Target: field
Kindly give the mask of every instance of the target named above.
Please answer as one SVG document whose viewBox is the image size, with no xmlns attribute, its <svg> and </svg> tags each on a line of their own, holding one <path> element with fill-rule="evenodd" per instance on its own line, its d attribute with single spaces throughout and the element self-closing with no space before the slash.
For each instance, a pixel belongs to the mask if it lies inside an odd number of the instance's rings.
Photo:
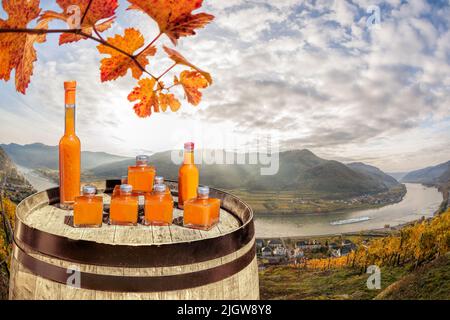
<svg viewBox="0 0 450 320">
<path fill-rule="evenodd" d="M 239 197 L 248 203 L 253 209 L 257 213 L 286 214 L 322 213 L 349 210 L 368 209 L 375 208 L 401 201 L 406 192 L 403 186 L 399 187 L 393 188 L 388 192 L 370 196 L 351 198 L 349 199 L 347 194 L 335 194 L 312 192 L 307 190 L 274 192 L 266 191 L 255 191 L 249 192 L 245 190 L 228 190 L 233 194 Z"/>
</svg>

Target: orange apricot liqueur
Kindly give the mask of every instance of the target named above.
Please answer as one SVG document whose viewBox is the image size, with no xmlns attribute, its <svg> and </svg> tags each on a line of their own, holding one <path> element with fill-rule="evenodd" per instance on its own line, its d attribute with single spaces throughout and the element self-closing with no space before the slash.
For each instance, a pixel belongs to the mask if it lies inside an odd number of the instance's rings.
<svg viewBox="0 0 450 320">
<path fill-rule="evenodd" d="M 121 179 L 121 183 L 115 186 L 113 190 L 112 197 L 113 197 L 120 194 L 120 186 L 124 184 L 128 184 L 128 177 L 126 176 L 122 176 Z"/>
<path fill-rule="evenodd" d="M 81 171 L 81 146 L 80 141 L 75 132 L 75 109 L 76 81 L 64 82 L 65 92 L 65 132 L 59 143 L 59 163 L 60 185 L 60 199 L 61 207 L 67 209 L 72 207 L 76 197 L 80 195 L 80 191 L 81 185 L 80 181 Z"/>
<path fill-rule="evenodd" d="M 121 185 L 120 190 L 120 194 L 115 196 L 111 199 L 110 212 L 110 225 L 129 226 L 136 226 L 138 222 L 138 215 L 139 201 L 137 196 L 132 193 L 133 189 L 131 185 Z"/>
<path fill-rule="evenodd" d="M 136 156 L 136 165 L 128 167 L 128 184 L 132 185 L 135 192 L 143 193 L 152 192 L 153 188 L 154 180 L 156 173 L 155 167 L 149 165 L 149 157 L 144 155 Z"/>
<path fill-rule="evenodd" d="M 173 218 L 173 200 L 171 196 L 167 194 L 167 186 L 163 184 L 156 184 L 154 188 L 153 192 L 145 195 L 145 210 L 144 225 L 163 226 L 168 226 L 172 224 Z"/>
<path fill-rule="evenodd" d="M 197 189 L 199 185 L 199 172 L 194 162 L 194 143 L 190 142 L 185 144 L 184 149 L 184 160 L 182 165 L 179 170 L 179 190 L 178 207 L 182 210 L 184 207 L 184 202 L 188 200 L 197 198 Z"/>
<path fill-rule="evenodd" d="M 83 186 L 83 195 L 75 198 L 74 211 L 74 220 L 73 225 L 77 228 L 90 228 L 101 227 L 103 223 L 103 197 L 96 195 L 97 191 L 96 186 Z"/>
<path fill-rule="evenodd" d="M 184 226 L 188 228 L 203 230 L 210 230 L 219 223 L 220 207 L 220 199 L 209 198 L 209 187 L 198 187 L 198 198 L 189 200 L 185 202 L 184 211 Z"/>
</svg>

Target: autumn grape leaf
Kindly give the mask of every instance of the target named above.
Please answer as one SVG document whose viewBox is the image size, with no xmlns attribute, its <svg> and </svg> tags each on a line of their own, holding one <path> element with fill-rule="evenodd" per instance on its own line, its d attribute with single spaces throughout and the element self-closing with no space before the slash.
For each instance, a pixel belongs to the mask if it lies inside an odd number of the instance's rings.
<svg viewBox="0 0 450 320">
<path fill-rule="evenodd" d="M 143 118 L 151 116 L 153 107 L 154 112 L 159 112 L 159 103 L 158 98 L 154 90 L 156 83 L 157 83 L 155 79 L 145 78 L 138 81 L 138 87 L 135 87 L 132 92 L 128 96 L 128 101 L 133 102 L 139 100 L 141 102 L 136 103 L 133 108 L 136 113 L 139 117 Z"/>
<path fill-rule="evenodd" d="M 42 14 L 41 19 L 56 19 L 73 23 L 77 22 L 76 14 L 78 17 L 79 26 L 74 25 L 70 25 L 71 30 L 72 29 L 80 28 L 83 33 L 91 36 L 94 31 L 94 26 L 99 33 L 106 31 L 111 27 L 115 19 L 115 13 L 118 6 L 118 0 L 56 0 L 58 4 L 63 11 L 62 14 L 54 11 L 46 11 Z M 77 34 L 64 33 L 60 35 L 59 45 L 74 42 L 85 39 L 87 39 L 85 36 Z M 106 19 L 106 20 L 101 22 L 99 21 Z"/>
<path fill-rule="evenodd" d="M 191 36 L 196 34 L 194 30 L 202 28 L 213 20 L 215 16 L 204 13 L 192 14 L 192 11 L 198 9 L 202 6 L 203 0 L 128 0 L 131 4 L 130 9 L 143 11 L 156 21 L 159 27 L 161 33 L 165 33 L 176 46 L 177 40 L 181 37 Z"/>
<path fill-rule="evenodd" d="M 0 79 L 7 81 L 10 79 L 11 71 L 15 68 L 15 83 L 17 91 L 25 94 L 31 79 L 33 72 L 33 65 L 37 58 L 33 43 L 43 43 L 46 39 L 45 35 L 20 33 L 21 34 L 9 33 L 2 33 L 0 36 Z M 28 24 L 39 16 L 41 9 L 39 8 L 40 0 L 2 0 L 4 10 L 8 15 L 8 19 L 4 20 L 0 19 L 0 28 L 5 29 L 14 29 L 27 28 Z M 36 27 L 36 29 L 48 29 L 48 21 L 43 19 Z"/>
<path fill-rule="evenodd" d="M 180 53 L 173 49 L 163 46 L 164 50 L 168 54 L 169 58 L 173 60 L 176 64 L 190 67 L 194 69 L 200 73 L 205 77 L 209 84 L 210 86 L 213 82 L 212 78 L 210 74 L 210 73 L 204 71 L 197 67 L 191 63 L 183 56 Z"/>
<path fill-rule="evenodd" d="M 108 38 L 107 42 L 115 48 L 108 46 L 101 44 L 97 46 L 98 50 L 101 54 L 109 54 L 111 58 L 105 58 L 101 60 L 101 80 L 102 82 L 114 80 L 121 76 L 125 76 L 128 70 L 131 69 L 133 78 L 139 79 L 143 73 L 142 67 L 143 69 L 147 66 L 149 62 L 147 58 L 149 56 L 154 56 L 156 53 L 156 49 L 154 46 L 150 46 L 140 53 L 136 59 L 136 60 L 142 68 L 138 66 L 136 62 L 131 58 L 136 50 L 144 46 L 144 38 L 138 30 L 131 28 L 125 30 L 124 36 L 117 35 L 113 38 Z"/>
<path fill-rule="evenodd" d="M 174 94 L 168 94 L 160 93 L 158 97 L 159 105 L 162 111 L 165 112 L 169 106 L 172 112 L 176 112 L 180 109 L 181 105 L 180 101 L 179 100 L 175 98 Z"/>
<path fill-rule="evenodd" d="M 189 103 L 196 106 L 200 103 L 202 97 L 202 93 L 198 90 L 207 88 L 209 84 L 207 79 L 198 71 L 183 71 L 180 75 L 180 79 L 175 78 L 175 84 L 181 84 L 184 89 L 186 97 Z"/>
</svg>

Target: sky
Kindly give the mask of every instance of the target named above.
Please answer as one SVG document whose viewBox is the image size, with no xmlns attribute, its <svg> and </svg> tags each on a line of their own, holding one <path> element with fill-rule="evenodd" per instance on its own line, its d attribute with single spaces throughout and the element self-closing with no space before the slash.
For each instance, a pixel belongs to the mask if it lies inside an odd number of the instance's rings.
<svg viewBox="0 0 450 320">
<path fill-rule="evenodd" d="M 126 97 L 137 83 L 130 75 L 113 82 L 101 83 L 99 68 L 101 56 L 91 40 L 58 47 L 57 35 L 49 35 L 46 43 L 36 45 L 38 56 L 31 83 L 25 96 L 15 91 L 14 82 L 0 82 L 0 143 L 43 143 L 56 146 L 63 132 L 64 95 L 63 81 L 73 79 L 78 81 L 77 104 L 77 130 L 84 150 L 102 151 L 131 156 L 179 148 L 188 140 L 194 140 L 200 148 L 226 149 L 239 151 L 254 147 L 258 137 L 269 136 L 280 145 L 281 150 L 309 149 L 321 157 L 347 162 L 360 161 L 377 166 L 388 172 L 402 172 L 450 161 L 450 4 L 448 0 L 433 1 L 367 0 L 356 1 L 342 0 L 234 0 L 222 1 L 205 0 L 203 10 L 216 16 L 215 21 L 195 36 L 182 39 L 176 48 L 192 62 L 211 73 L 214 79 L 214 85 L 205 90 L 202 103 L 196 107 L 184 103 L 179 113 L 154 114 L 150 118 L 138 119 Z M 112 36 L 128 27 L 138 28 L 149 42 L 158 32 L 156 24 L 142 13 L 125 10 L 128 5 L 126 1 L 120 1 L 117 24 L 103 35 Z M 160 51 L 151 61 L 150 70 L 157 75 L 171 63 Z M 165 36 L 157 44 L 174 47 Z M 43 8 L 57 9 L 46 0 L 41 2 Z M 5 18 L 5 13 L 0 10 L 0 17 Z M 176 73 L 169 73 L 168 80 Z M 50 27 L 62 27 L 56 23 Z"/>
</svg>

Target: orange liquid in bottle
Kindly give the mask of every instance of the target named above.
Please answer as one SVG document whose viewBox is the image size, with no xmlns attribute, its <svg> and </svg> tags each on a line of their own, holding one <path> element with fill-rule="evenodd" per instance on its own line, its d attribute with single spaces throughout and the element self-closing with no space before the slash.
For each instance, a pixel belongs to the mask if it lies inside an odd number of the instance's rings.
<svg viewBox="0 0 450 320">
<path fill-rule="evenodd" d="M 184 204 L 188 200 L 197 198 L 197 190 L 199 183 L 199 173 L 198 169 L 195 164 L 194 159 L 194 143 L 186 143 L 184 153 L 184 161 L 182 165 L 179 170 L 179 184 L 178 207 L 183 210 Z"/>
<path fill-rule="evenodd" d="M 123 176 L 121 179 L 121 183 L 120 184 L 115 186 L 113 190 L 112 197 L 116 196 L 120 194 L 120 186 L 124 184 L 128 184 L 128 180 L 127 176 Z"/>
<path fill-rule="evenodd" d="M 190 228 L 204 230 L 210 230 L 219 223 L 220 205 L 220 200 L 218 199 L 209 198 L 209 188 L 201 187 L 199 190 L 199 195 L 197 199 L 191 199 L 185 202 L 184 213 L 184 226 Z"/>
<path fill-rule="evenodd" d="M 74 227 L 79 228 L 97 227 L 101 227 L 103 222 L 103 198 L 100 196 L 96 196 L 96 187 L 86 186 L 83 190 L 83 196 L 76 197 L 74 207 Z"/>
<path fill-rule="evenodd" d="M 144 224 L 147 225 L 164 226 L 168 226 L 172 224 L 173 218 L 173 201 L 171 196 L 166 193 L 167 189 L 165 185 L 160 184 L 155 186 L 153 192 L 145 195 L 145 213 Z"/>
<path fill-rule="evenodd" d="M 76 82 L 72 81 L 73 82 L 65 82 L 65 134 L 61 139 L 59 145 L 59 161 L 60 183 L 60 202 L 62 208 L 71 208 L 73 205 L 76 197 L 80 195 L 80 189 L 81 185 L 80 181 L 81 173 L 81 144 L 79 139 L 75 133 L 75 104 Z"/>
<path fill-rule="evenodd" d="M 129 185 L 122 185 L 120 194 L 112 198 L 110 208 L 110 224 L 114 225 L 125 226 L 133 226 L 137 225 L 138 221 L 138 197 L 132 194 L 132 187 Z"/>
<path fill-rule="evenodd" d="M 148 164 L 149 159 L 145 156 L 138 156 L 136 160 L 136 166 L 130 166 L 128 169 L 128 184 L 132 185 L 135 192 L 139 192 L 144 193 L 152 192 L 153 188 L 154 179 L 156 174 L 156 169 Z"/>
</svg>

